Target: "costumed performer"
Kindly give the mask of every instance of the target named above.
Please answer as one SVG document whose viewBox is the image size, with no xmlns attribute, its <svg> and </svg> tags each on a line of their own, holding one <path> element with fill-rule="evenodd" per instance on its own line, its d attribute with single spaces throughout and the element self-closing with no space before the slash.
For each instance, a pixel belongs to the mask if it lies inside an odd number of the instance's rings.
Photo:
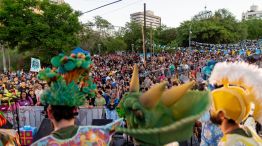
<svg viewBox="0 0 262 146">
<path fill-rule="evenodd" d="M 171 143 L 175 141 L 182 141 L 190 139 L 193 133 L 193 128 L 194 124 L 200 117 L 208 108 L 210 99 L 208 91 L 191 91 L 190 88 L 194 86 L 194 82 L 190 82 L 179 86 L 173 87 L 170 89 L 166 90 L 167 83 L 163 82 L 155 85 L 150 89 L 146 92 L 142 94 L 139 90 L 139 85 L 138 68 L 136 64 L 134 67 L 133 73 L 130 84 L 130 89 L 129 93 L 125 94 L 120 102 L 119 106 L 121 115 L 124 115 L 127 123 L 127 128 L 123 128 L 117 127 L 117 131 L 125 133 L 131 136 L 135 139 L 137 145 L 146 146 L 158 146 L 167 144 Z"/>
<path fill-rule="evenodd" d="M 262 141 L 255 131 L 248 127 L 242 126 L 241 124 L 248 116 L 250 112 L 251 108 L 251 104 L 255 104 L 254 115 L 254 119 L 261 123 L 262 121 L 262 85 L 262 69 L 257 67 L 258 66 L 248 64 L 243 62 L 229 63 L 224 62 L 216 64 L 212 73 L 209 80 L 211 84 L 221 85 L 223 86 L 212 91 L 212 107 L 210 112 L 211 114 L 211 121 L 216 124 L 219 125 L 224 135 L 220 141 L 219 146 L 262 146 Z"/>
<path fill-rule="evenodd" d="M 48 68 L 40 72 L 38 77 L 42 80 L 46 80 L 51 87 L 42 93 L 41 100 L 42 104 L 48 105 L 47 112 L 49 118 L 52 122 L 54 126 L 54 130 L 52 134 L 37 141 L 31 145 L 36 146 L 45 146 L 49 145 L 64 146 L 74 146 L 72 145 L 83 146 L 95 145 L 104 146 L 109 145 L 110 140 L 113 133 L 114 133 L 115 127 L 120 125 L 122 120 L 121 119 L 112 123 L 102 127 L 96 126 L 95 127 L 89 126 L 78 126 L 74 125 L 75 121 L 75 117 L 77 114 L 77 107 L 83 105 L 87 99 L 84 97 L 91 97 L 96 88 L 92 81 L 92 79 L 89 75 L 90 71 L 92 67 L 91 63 L 91 59 L 89 55 L 85 56 L 84 54 L 79 53 L 77 54 L 71 54 L 71 56 L 66 56 L 61 54 L 51 59 L 51 63 L 55 68 L 52 70 Z"/>
</svg>

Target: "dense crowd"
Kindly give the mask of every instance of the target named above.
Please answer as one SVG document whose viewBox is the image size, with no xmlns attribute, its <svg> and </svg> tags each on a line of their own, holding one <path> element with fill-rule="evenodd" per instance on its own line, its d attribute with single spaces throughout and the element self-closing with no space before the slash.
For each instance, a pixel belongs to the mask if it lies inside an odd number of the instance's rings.
<svg viewBox="0 0 262 146">
<path fill-rule="evenodd" d="M 187 49 L 182 51 L 182 49 L 172 53 L 159 53 L 156 55 L 148 56 L 145 62 L 143 55 L 135 53 L 126 53 L 102 55 L 103 56 L 96 55 L 92 56 L 94 67 L 92 74 L 94 81 L 97 86 L 97 98 L 92 98 L 85 104 L 89 107 L 96 106 L 102 106 L 106 105 L 110 109 L 114 109 L 122 97 L 129 89 L 129 84 L 134 63 L 139 66 L 140 85 L 141 91 L 146 91 L 154 84 L 158 83 L 164 80 L 168 82 L 168 88 L 174 85 L 178 85 L 191 80 L 196 80 L 198 84 L 197 83 L 195 89 L 204 89 L 206 84 L 207 83 L 203 77 L 203 69 L 210 60 L 213 60 L 217 62 L 226 61 L 238 61 L 245 60 L 245 55 L 240 55 L 232 51 L 226 53 L 215 51 L 200 51 Z M 0 98 L 5 93 L 9 92 L 17 95 L 18 93 L 20 98 L 17 103 L 21 106 L 27 106 L 40 105 L 40 94 L 49 86 L 45 83 L 37 79 L 37 73 L 29 72 L 29 73 L 22 71 L 4 73 L 0 74 Z M 261 67 L 261 61 L 256 63 Z M 251 54 L 256 52 L 250 52 Z M 5 105 L 3 102 L 2 106 Z"/>
<path fill-rule="evenodd" d="M 191 49 L 181 49 L 171 53 L 164 52 L 149 56 L 145 60 L 143 55 L 136 53 L 122 53 L 103 55 L 92 55 L 93 67 L 92 76 L 94 81 L 97 86 L 96 94 L 96 98 L 87 98 L 85 106 L 88 108 L 92 108 L 96 106 L 101 107 L 105 107 L 106 118 L 115 120 L 119 118 L 116 109 L 121 99 L 125 93 L 129 91 L 129 84 L 131 77 L 134 64 L 137 64 L 139 68 L 140 90 L 143 92 L 148 90 L 153 85 L 162 81 L 168 81 L 168 87 L 171 87 L 175 85 L 179 85 L 188 81 L 195 80 L 197 84 L 195 85 L 194 89 L 203 90 L 207 90 L 208 81 L 206 80 L 204 68 L 211 61 L 216 62 L 227 61 L 231 62 L 240 61 L 247 61 L 258 65 L 262 68 L 261 55 L 257 55 L 255 59 L 248 57 L 248 54 L 255 54 L 255 50 L 246 50 L 245 54 L 238 53 L 231 50 L 226 53 L 222 51 L 202 51 Z M 2 103 L 0 105 L 2 111 L 10 110 L 10 101 L 5 100 L 7 93 L 11 96 L 15 95 L 19 98 L 16 101 L 16 106 L 37 106 L 41 105 L 40 101 L 40 97 L 44 90 L 48 88 L 48 84 L 37 79 L 37 73 L 20 71 L 14 72 L 0 73 L 0 98 Z M 194 133 L 196 141 L 201 141 L 201 125 L 205 122 L 196 122 Z M 261 58 L 257 60 L 257 56 Z"/>
</svg>

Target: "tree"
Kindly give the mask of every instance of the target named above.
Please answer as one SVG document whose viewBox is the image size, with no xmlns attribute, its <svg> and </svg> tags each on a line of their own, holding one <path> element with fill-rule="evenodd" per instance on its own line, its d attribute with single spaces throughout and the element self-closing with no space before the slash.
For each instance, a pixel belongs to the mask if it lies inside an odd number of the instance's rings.
<svg viewBox="0 0 262 146">
<path fill-rule="evenodd" d="M 80 43 L 79 46 L 84 49 L 89 50 L 92 52 L 99 52 L 96 49 L 98 44 L 101 43 L 101 39 L 100 34 L 98 31 L 93 30 L 89 22 L 88 24 L 84 24 L 83 23 L 82 28 L 79 34 Z"/>
<path fill-rule="evenodd" d="M 237 21 L 233 15 L 228 11 L 225 9 L 221 9 L 217 11 L 210 18 L 201 20 L 197 20 L 187 21 L 181 24 L 177 29 L 177 42 L 182 46 L 188 46 L 189 32 L 191 26 L 191 40 L 194 41 L 204 43 L 220 44 L 235 43 L 241 40 L 246 39 L 247 35 L 247 30 L 246 26 L 242 23 Z"/>
<path fill-rule="evenodd" d="M 262 35 L 262 20 L 256 19 L 250 19 L 252 20 L 243 21 L 244 24 L 246 24 L 248 33 L 248 37 L 247 38 L 252 40 L 257 39 L 261 39 Z"/>
<path fill-rule="evenodd" d="M 109 53 L 120 51 L 126 51 L 127 47 L 127 45 L 122 38 L 118 37 L 114 38 L 110 37 L 102 41 L 105 50 L 104 51 L 104 52 Z"/>
<path fill-rule="evenodd" d="M 72 48 L 78 44 L 77 34 L 81 28 L 78 18 L 79 13 L 73 11 L 73 9 L 67 4 L 63 4 L 59 5 L 50 3 L 48 0 L 1 0 L 2 5 L 0 9 L 0 40 L 4 42 L 11 48 L 17 48 L 20 52 L 31 51 L 30 55 L 34 55 L 40 58 L 42 61 L 47 62 L 53 55 L 57 54 L 62 51 L 66 51 Z"/>
<path fill-rule="evenodd" d="M 94 24 L 99 31 L 102 37 L 108 37 L 110 35 L 109 32 L 110 30 L 114 28 L 112 24 L 108 21 L 100 16 L 95 16 L 94 19 L 95 19 Z"/>
<path fill-rule="evenodd" d="M 167 29 L 158 29 L 154 30 L 157 31 L 156 35 L 156 39 L 157 39 L 159 44 L 162 45 L 167 45 L 169 44 L 176 39 L 176 34 L 177 32 L 175 28 L 169 28 Z"/>
<path fill-rule="evenodd" d="M 129 22 L 131 23 L 127 23 L 125 27 L 125 31 L 124 38 L 125 43 L 128 45 L 128 49 L 131 50 L 132 48 L 132 44 L 134 44 L 134 49 L 141 48 L 142 46 L 142 29 L 141 25 L 138 24 L 134 22 Z"/>
</svg>

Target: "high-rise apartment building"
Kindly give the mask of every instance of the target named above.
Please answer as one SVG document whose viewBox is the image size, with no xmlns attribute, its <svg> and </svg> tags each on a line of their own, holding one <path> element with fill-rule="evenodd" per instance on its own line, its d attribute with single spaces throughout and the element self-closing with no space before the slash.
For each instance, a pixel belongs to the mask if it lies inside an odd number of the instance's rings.
<svg viewBox="0 0 262 146">
<path fill-rule="evenodd" d="M 154 15 L 154 12 L 149 10 L 147 10 L 146 13 L 146 25 L 147 27 L 151 27 L 156 28 L 161 26 L 161 17 Z M 137 13 L 133 13 L 129 16 L 131 16 L 131 21 L 135 22 L 139 24 L 144 25 L 144 12 L 135 12 Z"/>
</svg>

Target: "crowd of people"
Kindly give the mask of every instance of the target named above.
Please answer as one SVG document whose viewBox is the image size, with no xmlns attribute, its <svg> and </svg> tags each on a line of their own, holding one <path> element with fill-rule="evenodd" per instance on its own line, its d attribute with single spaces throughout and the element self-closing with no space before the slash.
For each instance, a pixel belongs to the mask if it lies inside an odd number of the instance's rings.
<svg viewBox="0 0 262 146">
<path fill-rule="evenodd" d="M 102 55 L 93 55 L 92 58 L 93 63 L 92 76 L 97 88 L 95 98 L 88 98 L 85 105 L 88 109 L 96 106 L 101 107 L 105 107 L 106 114 L 106 118 L 116 120 L 118 119 L 118 115 L 116 109 L 121 99 L 128 90 L 134 64 L 137 64 L 139 68 L 140 91 L 147 91 L 151 86 L 164 80 L 168 82 L 168 87 L 179 85 L 189 81 L 195 80 L 197 83 L 194 88 L 200 90 L 207 90 L 208 83 L 204 75 L 205 73 L 203 69 L 209 61 L 219 62 L 226 61 L 232 62 L 241 61 L 248 61 L 248 54 L 255 54 L 255 50 L 249 50 L 244 54 L 240 54 L 233 51 L 229 51 L 226 53 L 219 51 L 202 51 L 190 48 L 191 49 L 180 49 L 171 53 L 164 52 L 148 56 L 146 59 L 138 53 L 121 53 Z M 37 73 L 31 72 L 25 72 L 23 70 L 15 72 L 0 73 L 0 87 L 1 111 L 5 111 L 10 110 L 10 101 L 5 100 L 6 93 L 11 93 L 11 96 L 17 96 L 16 101 L 16 106 L 41 106 L 40 97 L 45 89 L 49 88 L 47 83 L 37 79 Z M 196 123 L 195 136 L 198 141 L 201 141 L 201 130 L 198 128 L 201 123 Z M 261 59 L 257 59 L 254 63 L 262 67 Z M 256 54 L 260 57 L 262 55 Z"/>
<path fill-rule="evenodd" d="M 172 53 L 159 53 L 155 55 L 148 56 L 146 60 L 139 53 L 123 53 L 103 55 L 95 55 L 91 57 L 94 64 L 94 67 L 92 72 L 92 76 L 97 87 L 96 98 L 87 99 L 86 106 L 90 108 L 94 106 L 106 106 L 111 111 L 115 109 L 125 92 L 129 91 L 129 84 L 132 72 L 133 65 L 136 64 L 139 66 L 139 74 L 141 87 L 141 91 L 147 91 L 151 86 L 164 80 L 168 81 L 168 87 L 181 84 L 193 80 L 197 81 L 196 89 L 203 89 L 206 87 L 207 83 L 203 75 L 203 69 L 210 60 L 213 60 L 217 62 L 226 61 L 238 61 L 245 60 L 245 55 L 241 55 L 232 51 L 226 53 L 220 52 L 200 51 L 192 48 L 190 49 L 181 49 Z M 45 83 L 37 79 L 37 73 L 31 72 L 24 72 L 23 70 L 15 72 L 9 72 L 0 74 L 0 97 L 3 97 L 3 94 L 8 92 L 18 95 L 17 105 L 21 106 L 40 106 L 40 94 L 49 86 Z M 1 100 L 4 103 L 0 106 L 3 110 L 7 108 L 5 101 Z M 262 63 L 258 61 L 257 63 L 261 68 Z M 250 53 L 255 53 L 255 49 Z"/>
</svg>

